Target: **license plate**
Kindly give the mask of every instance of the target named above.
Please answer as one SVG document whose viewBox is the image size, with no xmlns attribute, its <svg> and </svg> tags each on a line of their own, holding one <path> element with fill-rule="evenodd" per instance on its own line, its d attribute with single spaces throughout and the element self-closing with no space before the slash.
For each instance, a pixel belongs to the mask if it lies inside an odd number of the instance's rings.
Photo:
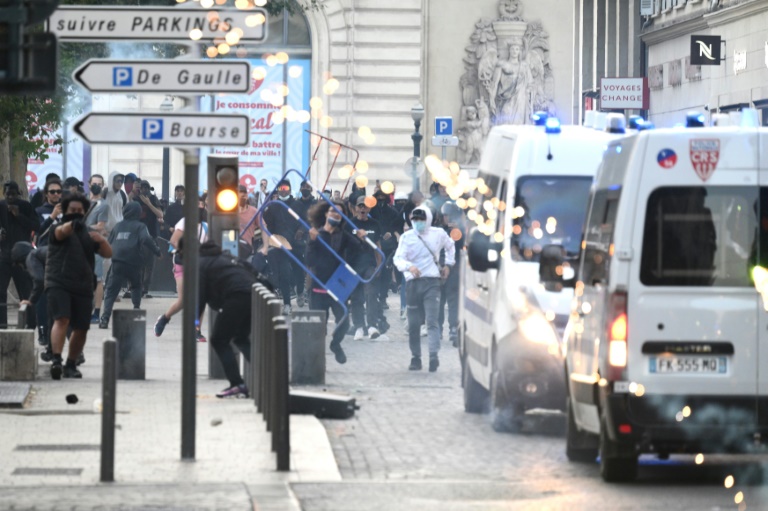
<svg viewBox="0 0 768 511">
<path fill-rule="evenodd" d="M 723 374 L 727 373 L 727 357 L 672 356 L 667 356 L 663 357 L 649 357 L 649 369 L 650 373 L 684 373 L 707 374 Z"/>
</svg>

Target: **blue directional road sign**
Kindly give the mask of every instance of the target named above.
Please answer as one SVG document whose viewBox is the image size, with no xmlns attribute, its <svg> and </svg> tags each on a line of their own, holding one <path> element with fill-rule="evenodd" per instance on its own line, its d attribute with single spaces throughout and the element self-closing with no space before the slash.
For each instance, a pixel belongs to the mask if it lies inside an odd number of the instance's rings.
<svg viewBox="0 0 768 511">
<path fill-rule="evenodd" d="M 452 117 L 435 117 L 435 136 L 449 136 L 453 135 L 453 124 Z"/>
</svg>

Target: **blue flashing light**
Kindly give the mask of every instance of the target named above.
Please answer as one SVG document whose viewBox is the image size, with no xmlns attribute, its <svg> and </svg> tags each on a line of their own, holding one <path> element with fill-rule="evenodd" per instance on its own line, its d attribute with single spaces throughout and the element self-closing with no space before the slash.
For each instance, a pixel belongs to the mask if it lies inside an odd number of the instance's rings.
<svg viewBox="0 0 768 511">
<path fill-rule="evenodd" d="M 545 132 L 548 134 L 554 134 L 561 133 L 561 125 L 559 120 L 556 117 L 546 118 L 545 127 Z"/>
<path fill-rule="evenodd" d="M 631 129 L 642 129 L 638 127 L 646 121 L 640 116 L 638 115 L 633 115 L 629 117 L 628 122 L 628 128 Z"/>
<path fill-rule="evenodd" d="M 653 122 L 649 121 L 645 121 L 637 125 L 637 130 L 640 131 L 644 130 L 655 129 L 655 126 Z"/>
<path fill-rule="evenodd" d="M 617 154 L 620 154 L 622 151 L 622 146 L 618 145 L 615 148 Z"/>
<path fill-rule="evenodd" d="M 614 191 L 622 189 L 620 184 L 615 184 L 613 185 L 608 186 L 608 190 Z"/>
<path fill-rule="evenodd" d="M 694 128 L 705 127 L 706 121 L 704 114 L 697 112 L 689 112 L 686 116 L 686 121 L 685 126 L 688 128 Z"/>
<path fill-rule="evenodd" d="M 531 119 L 535 126 L 545 126 L 549 117 L 548 113 L 543 111 L 537 111 L 531 115 Z"/>
</svg>

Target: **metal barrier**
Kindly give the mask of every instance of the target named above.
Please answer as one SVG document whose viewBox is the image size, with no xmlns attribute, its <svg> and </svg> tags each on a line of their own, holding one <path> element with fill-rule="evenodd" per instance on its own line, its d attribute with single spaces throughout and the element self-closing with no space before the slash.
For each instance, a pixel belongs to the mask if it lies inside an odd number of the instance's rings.
<svg viewBox="0 0 768 511">
<path fill-rule="evenodd" d="M 283 301 L 261 284 L 255 284 L 252 289 L 252 304 L 251 347 L 252 359 L 249 372 L 245 378 L 251 385 L 255 405 L 265 420 L 267 431 L 272 433 L 271 439 L 272 449 L 277 454 L 277 471 L 290 471 L 289 455 L 290 451 L 288 328 L 285 317 L 281 315 Z"/>
</svg>

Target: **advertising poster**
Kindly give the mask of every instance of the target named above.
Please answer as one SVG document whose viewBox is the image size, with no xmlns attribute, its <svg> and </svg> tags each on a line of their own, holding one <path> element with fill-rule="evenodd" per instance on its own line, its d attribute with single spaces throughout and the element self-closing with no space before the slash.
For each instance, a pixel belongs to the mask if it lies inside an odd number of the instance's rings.
<svg viewBox="0 0 768 511">
<path fill-rule="evenodd" d="M 44 185 L 45 177 L 48 173 L 57 173 L 63 181 L 67 177 L 74 176 L 82 181 L 84 173 L 84 143 L 71 129 L 73 123 L 69 122 L 62 126 L 60 130 L 48 138 L 47 142 L 52 145 L 55 139 L 60 137 L 66 126 L 67 134 L 65 148 L 61 154 L 58 147 L 48 147 L 48 158 L 44 161 L 32 158 L 28 159 L 26 177 L 27 190 L 32 193 Z M 66 166 L 64 160 L 66 156 Z"/>
<path fill-rule="evenodd" d="M 255 74 L 250 91 L 246 95 L 225 94 L 206 97 L 207 104 L 203 103 L 201 110 L 219 113 L 233 113 L 249 115 L 251 130 L 249 147 L 217 147 L 209 149 L 201 149 L 201 189 L 206 188 L 207 174 L 205 162 L 208 154 L 215 155 L 237 156 L 239 160 L 240 183 L 246 186 L 250 192 L 257 188 L 260 179 L 267 179 L 271 190 L 287 169 L 296 169 L 303 174 L 310 165 L 310 139 L 305 130 L 309 129 L 310 71 L 310 61 L 306 59 L 292 59 L 284 64 L 268 65 L 263 59 L 251 59 L 251 67 Z M 293 191 L 298 192 L 300 179 L 294 174 L 290 177 Z"/>
</svg>

